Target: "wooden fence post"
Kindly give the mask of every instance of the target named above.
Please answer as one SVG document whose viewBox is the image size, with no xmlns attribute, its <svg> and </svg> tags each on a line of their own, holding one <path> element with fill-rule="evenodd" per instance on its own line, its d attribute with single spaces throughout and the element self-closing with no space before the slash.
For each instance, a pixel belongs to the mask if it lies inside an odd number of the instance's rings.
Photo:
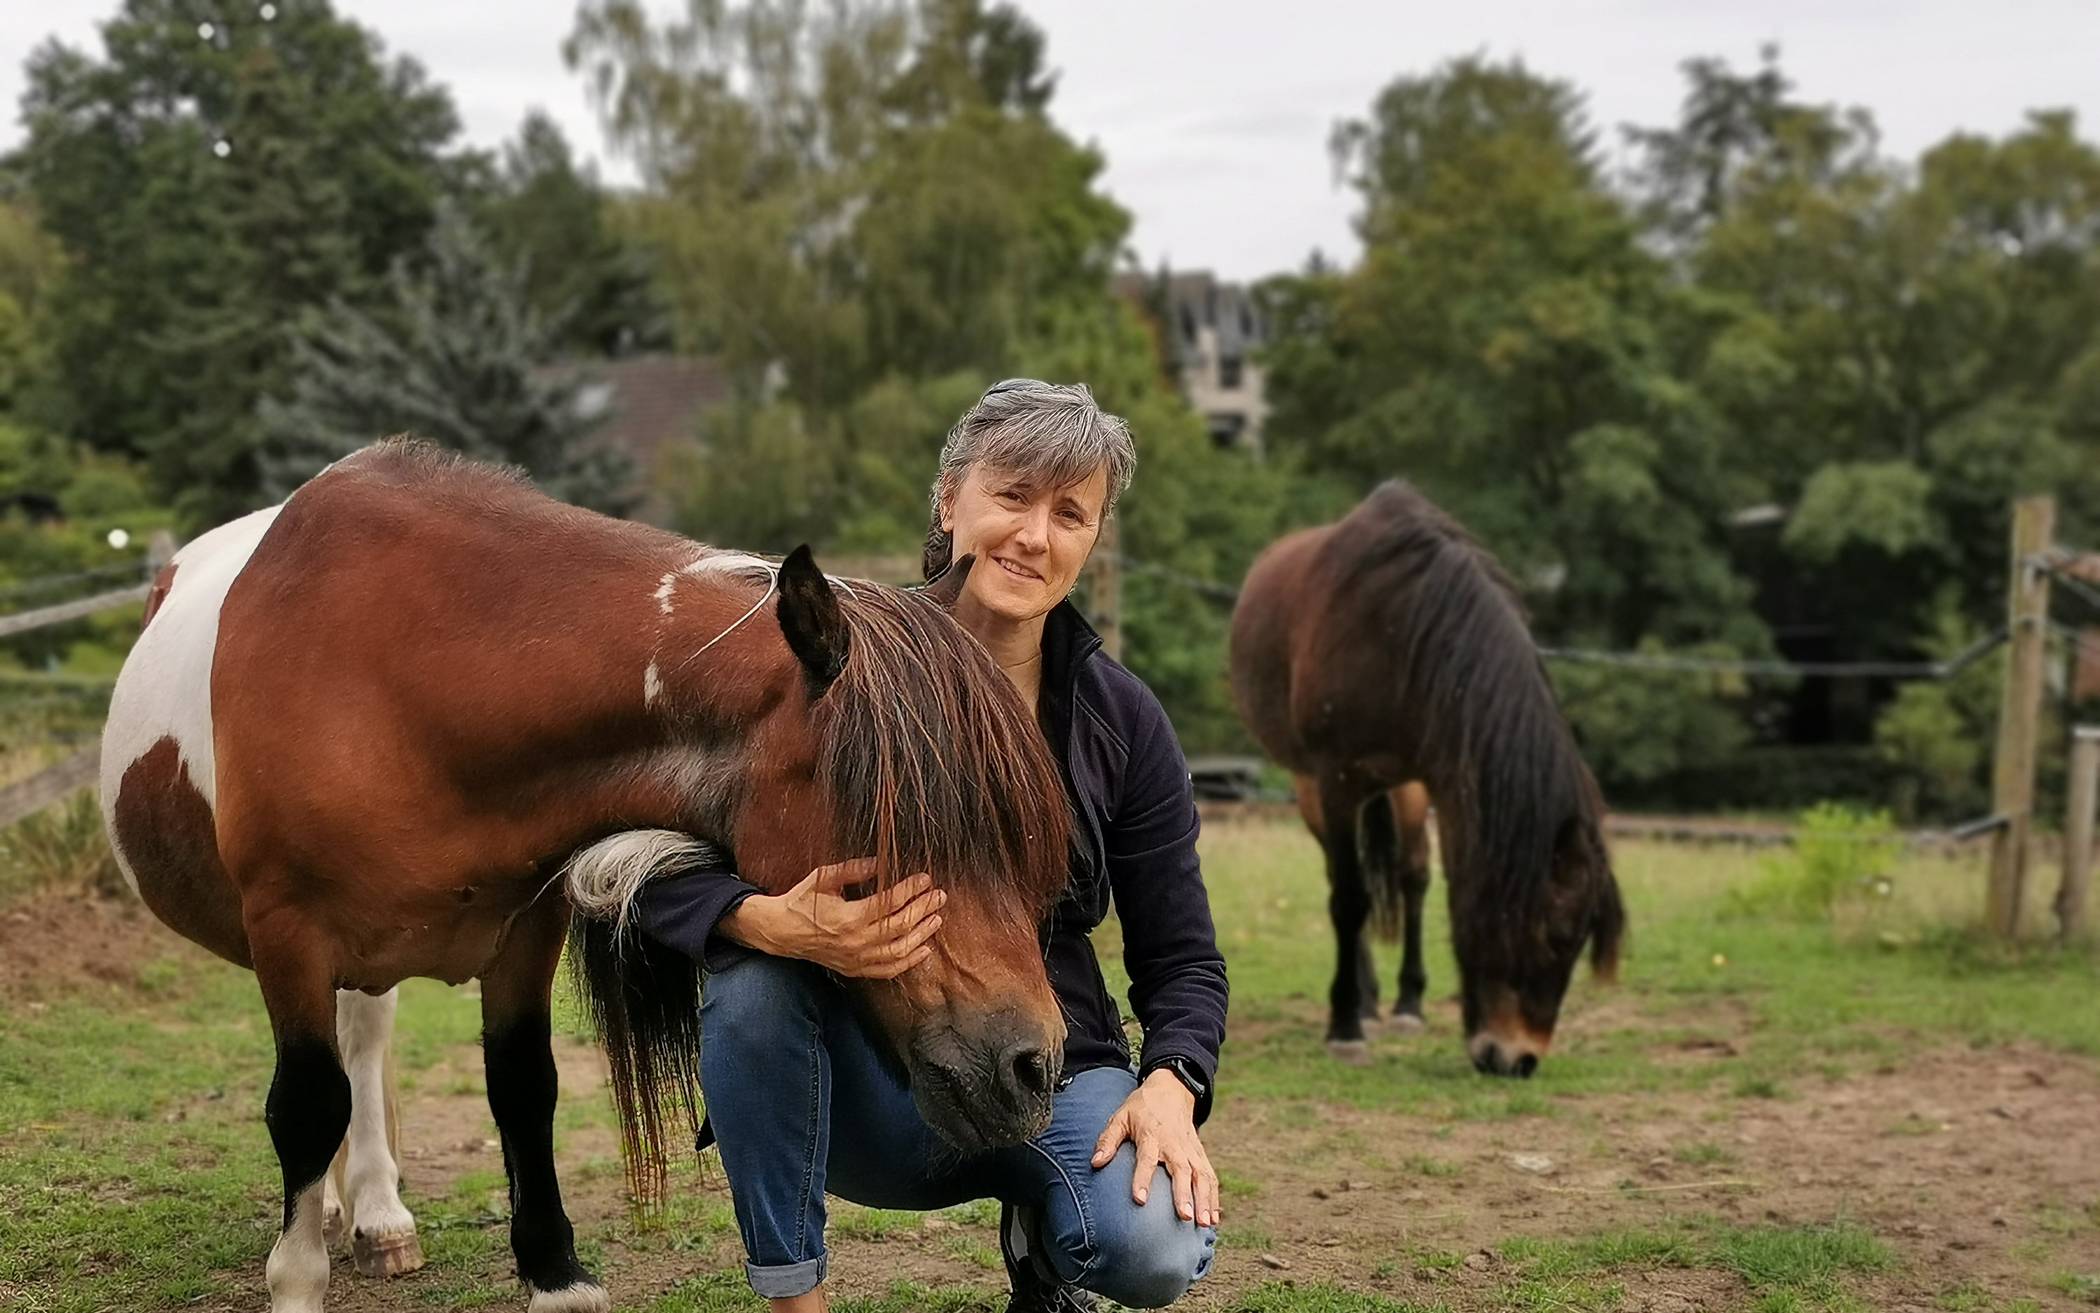
<svg viewBox="0 0 2100 1313">
<path fill-rule="evenodd" d="M 2100 804 L 2100 725 L 2084 725 L 2075 731 L 2071 761 L 2064 839 L 2063 881 L 2056 900 L 2061 939 L 2067 943 L 2084 934 L 2086 910 L 2095 861 L 2096 804 Z"/>
<path fill-rule="evenodd" d="M 2049 576 L 2039 561 L 2052 545 L 2055 504 L 2053 497 L 2035 496 L 2015 501 L 2010 563 L 2009 642 L 1994 764 L 1993 808 L 2002 821 L 1994 836 L 1986 909 L 1986 922 L 1993 933 L 2009 939 L 2017 935 L 2031 850 L 2030 843 L 2045 652 Z"/>
</svg>

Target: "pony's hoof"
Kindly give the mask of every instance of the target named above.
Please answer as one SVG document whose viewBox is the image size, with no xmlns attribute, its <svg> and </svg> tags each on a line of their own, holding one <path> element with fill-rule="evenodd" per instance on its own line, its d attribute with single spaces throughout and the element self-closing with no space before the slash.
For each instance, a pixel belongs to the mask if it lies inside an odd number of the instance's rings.
<svg viewBox="0 0 2100 1313">
<path fill-rule="evenodd" d="M 384 1278 L 407 1274 L 422 1269 L 424 1261 L 417 1235 L 411 1231 L 394 1235 L 370 1236 L 360 1233 L 353 1235 L 352 1246 L 354 1266 L 359 1275 L 371 1278 Z"/>
<path fill-rule="evenodd" d="M 1426 1023 L 1420 1015 L 1409 1013 L 1395 1013 L 1390 1019 L 1390 1027 L 1397 1032 L 1411 1034 L 1423 1032 L 1426 1028 Z"/>
<path fill-rule="evenodd" d="M 343 1211 L 340 1204 L 324 1204 L 323 1223 L 323 1235 L 324 1243 L 331 1251 L 340 1246 L 344 1238 Z"/>
<path fill-rule="evenodd" d="M 580 1281 L 558 1290 L 533 1290 L 527 1313 L 611 1313 L 611 1303 L 604 1288 L 592 1281 Z"/>
<path fill-rule="evenodd" d="M 1364 1039 L 1327 1041 L 1327 1049 L 1330 1057 L 1346 1065 L 1362 1067 L 1369 1065 L 1371 1060 L 1369 1044 Z"/>
</svg>

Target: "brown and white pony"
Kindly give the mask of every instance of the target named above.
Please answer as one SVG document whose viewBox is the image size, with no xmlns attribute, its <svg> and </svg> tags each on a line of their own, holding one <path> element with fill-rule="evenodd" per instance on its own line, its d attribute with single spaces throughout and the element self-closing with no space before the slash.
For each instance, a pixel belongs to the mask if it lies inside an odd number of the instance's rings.
<svg viewBox="0 0 2100 1313">
<path fill-rule="evenodd" d="M 150 909 L 176 931 L 257 974 L 278 1052 L 265 1118 L 284 1173 L 283 1227 L 266 1264 L 273 1313 L 315 1313 L 328 1281 L 324 1175 L 348 1133 L 343 1195 L 361 1271 L 386 1274 L 421 1264 L 390 1141 L 385 1065 L 397 982 L 411 976 L 481 981 L 487 1086 L 510 1180 L 512 1249 L 534 1313 L 607 1310 L 607 1294 L 579 1264 L 554 1173 L 549 994 L 571 917 L 563 874 L 642 860 L 644 878 L 679 853 L 643 832 L 696 836 L 732 848 L 747 879 L 784 890 L 816 865 L 874 852 L 896 873 L 932 869 L 950 896 L 935 957 L 865 997 L 920 1084 L 988 1091 L 982 1106 L 944 1125 L 960 1139 L 1019 1141 L 1046 1124 L 1064 1028 L 1034 940 L 1038 919 L 1064 878 L 1066 811 L 1055 765 L 1018 696 L 977 643 L 928 597 L 825 579 L 802 549 L 778 566 L 553 502 L 515 475 L 397 439 L 348 456 L 276 506 L 202 535 L 166 568 L 113 696 L 101 767 L 104 814 L 121 867 Z"/>
<path fill-rule="evenodd" d="M 1555 698 L 1513 589 L 1492 558 L 1443 512 L 1407 484 L 1390 481 L 1337 523 L 1291 534 L 1269 547 L 1251 567 L 1236 605 L 1231 632 L 1231 683 L 1243 720 L 1267 753 L 1296 773 L 1300 808 L 1325 853 L 1337 950 L 1328 1041 L 1337 1058 L 1365 1058 L 1363 1017 L 1376 1014 L 1377 994 L 1364 933 L 1375 907 L 1381 932 L 1407 928 L 1396 1017 L 1421 1025 L 1421 912 L 1429 876 L 1426 816 L 1435 800 L 1469 1056 L 1484 1073 L 1529 1076 L 1547 1052 L 1574 965 L 1589 941 L 1595 969 L 1608 975 L 1616 963 L 1624 913 L 1600 827 L 1602 800 Z"/>
</svg>

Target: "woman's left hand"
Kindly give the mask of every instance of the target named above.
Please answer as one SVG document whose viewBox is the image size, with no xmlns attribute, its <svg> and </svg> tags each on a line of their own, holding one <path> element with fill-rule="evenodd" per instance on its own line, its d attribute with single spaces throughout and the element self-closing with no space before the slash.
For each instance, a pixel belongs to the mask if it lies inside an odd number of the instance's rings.
<svg viewBox="0 0 2100 1313">
<path fill-rule="evenodd" d="M 1219 1182 L 1194 1125 L 1195 1097 L 1170 1070 L 1154 1070 L 1111 1117 L 1093 1152 L 1092 1166 L 1097 1171 L 1108 1165 L 1125 1139 L 1135 1144 L 1136 1160 L 1131 1194 L 1135 1203 L 1145 1204 L 1156 1168 L 1164 1163 L 1171 1177 L 1177 1215 L 1200 1226 L 1216 1226 L 1219 1220 Z"/>
</svg>

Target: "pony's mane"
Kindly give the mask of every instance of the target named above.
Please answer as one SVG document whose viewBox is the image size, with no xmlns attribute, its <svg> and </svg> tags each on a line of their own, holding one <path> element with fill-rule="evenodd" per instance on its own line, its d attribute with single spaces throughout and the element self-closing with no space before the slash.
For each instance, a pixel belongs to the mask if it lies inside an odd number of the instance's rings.
<svg viewBox="0 0 2100 1313">
<path fill-rule="evenodd" d="M 1337 526 L 1328 550 L 1345 586 L 1379 610 L 1376 631 L 1393 637 L 1401 706 L 1419 718 L 1418 741 L 1437 805 L 1455 824 L 1443 825 L 1450 863 L 1463 875 L 1451 883 L 1451 897 L 1481 910 L 1471 921 L 1481 936 L 1502 936 L 1509 947 L 1536 913 L 1554 863 L 1556 838 L 1568 823 L 1579 827 L 1573 837 L 1610 881 L 1599 828 L 1602 800 L 1558 704 L 1513 585 L 1493 557 L 1454 520 L 1404 481 L 1385 483 Z M 1607 964 L 1616 950 L 1616 932 L 1599 925 L 1598 962 Z"/>
<path fill-rule="evenodd" d="M 823 787 L 836 806 L 835 840 L 841 852 L 873 854 L 889 877 L 930 870 L 952 881 L 970 881 L 1005 914 L 1035 924 L 1067 881 L 1068 806 L 1054 759 L 1023 702 L 984 648 L 932 600 L 893 588 L 857 580 L 838 598 L 850 628 L 850 651 L 844 670 L 822 699 L 819 756 Z"/>
</svg>

